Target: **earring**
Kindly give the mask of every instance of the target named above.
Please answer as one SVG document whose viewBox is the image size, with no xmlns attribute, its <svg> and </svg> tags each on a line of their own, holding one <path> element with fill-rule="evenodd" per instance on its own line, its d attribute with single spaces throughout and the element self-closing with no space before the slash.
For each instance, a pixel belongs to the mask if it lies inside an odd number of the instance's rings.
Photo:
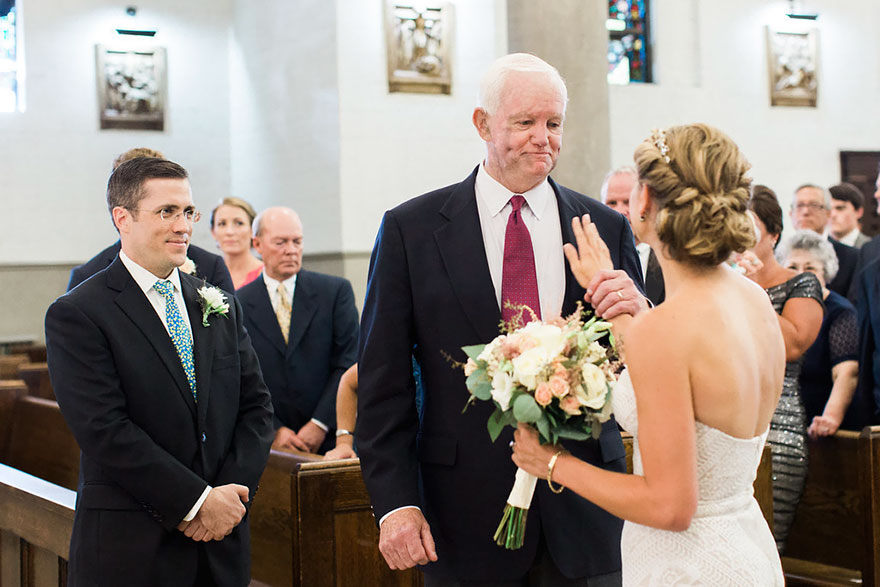
<svg viewBox="0 0 880 587">
<path fill-rule="evenodd" d="M 640 221 L 644 222 L 645 220 L 646 222 L 646 218 L 645 214 L 641 214 L 639 217 Z"/>
</svg>

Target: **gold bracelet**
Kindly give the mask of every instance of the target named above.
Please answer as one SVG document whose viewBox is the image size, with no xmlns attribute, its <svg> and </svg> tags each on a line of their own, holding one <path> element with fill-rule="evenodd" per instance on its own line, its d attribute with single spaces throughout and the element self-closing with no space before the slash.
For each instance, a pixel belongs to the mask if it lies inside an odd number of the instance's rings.
<svg viewBox="0 0 880 587">
<path fill-rule="evenodd" d="M 553 487 L 552 477 L 555 465 L 560 455 L 566 451 L 563 449 L 555 453 L 551 458 L 548 464 L 547 482 L 550 489 L 553 493 L 558 494 L 562 493 L 565 487 L 561 485 L 557 488 Z"/>
</svg>

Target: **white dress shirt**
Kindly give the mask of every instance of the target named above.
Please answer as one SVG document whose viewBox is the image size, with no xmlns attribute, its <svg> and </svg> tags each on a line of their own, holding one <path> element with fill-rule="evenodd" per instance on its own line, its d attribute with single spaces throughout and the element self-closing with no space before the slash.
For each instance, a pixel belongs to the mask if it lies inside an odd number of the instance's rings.
<svg viewBox="0 0 880 587">
<path fill-rule="evenodd" d="M 841 243 L 852 247 L 856 247 L 856 241 L 859 237 L 861 233 L 858 227 L 857 227 L 839 239 L 836 240 Z"/>
<path fill-rule="evenodd" d="M 283 281 L 279 281 L 267 275 L 264 269 L 262 274 L 273 309 L 277 316 L 278 307 L 280 300 L 278 289 L 279 284 L 283 284 L 287 292 L 288 300 L 291 310 L 291 316 L 295 310 L 293 306 L 293 301 L 297 277 L 297 273 Z M 315 423 L 318 427 L 322 429 L 325 433 L 329 431 L 329 427 L 319 420 L 311 417 L 311 422 Z"/>
<path fill-rule="evenodd" d="M 171 337 L 170 330 L 166 320 L 166 301 L 164 296 L 154 289 L 154 285 L 160 278 L 128 257 L 124 251 L 120 250 L 119 256 L 121 261 L 150 303 Z M 180 313 L 190 333 L 192 333 L 192 328 L 182 293 L 178 269 L 176 267 L 166 279 L 173 284 L 173 294 Z M 212 487 L 208 484 L 204 491 L 185 517 L 183 521 L 189 522 L 194 518 L 207 497 Z"/>
<path fill-rule="evenodd" d="M 557 200 L 549 183 L 546 179 L 537 186 L 522 194 L 526 201 L 521 211 L 522 218 L 530 234 L 534 254 L 541 313 L 544 320 L 560 315 L 565 291 L 565 264 L 560 219 Z M 507 225 L 512 206 L 509 201 L 514 194 L 489 175 L 482 163 L 477 174 L 475 186 L 477 205 L 486 255 L 499 309 L 501 308 L 501 295 L 505 238 Z"/>
</svg>

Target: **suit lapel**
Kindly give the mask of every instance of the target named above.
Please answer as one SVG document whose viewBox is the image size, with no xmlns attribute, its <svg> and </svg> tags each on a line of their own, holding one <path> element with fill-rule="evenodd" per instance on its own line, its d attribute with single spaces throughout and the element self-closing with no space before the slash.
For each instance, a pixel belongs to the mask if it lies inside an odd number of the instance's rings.
<svg viewBox="0 0 880 587">
<path fill-rule="evenodd" d="M 576 209 L 572 198 L 561 189 L 552 178 L 547 178 L 556 196 L 558 207 L 562 240 L 563 244 L 568 243 L 575 244 L 575 237 L 571 226 L 572 218 L 585 213 Z M 565 272 L 565 290 L 561 314 L 564 318 L 574 312 L 578 301 L 583 301 L 584 290 L 573 276 L 566 258 L 564 262 Z"/>
<path fill-rule="evenodd" d="M 317 294 L 312 286 L 311 276 L 308 271 L 301 270 L 297 277 L 294 293 L 287 349 L 288 353 L 294 351 L 302 339 L 317 309 Z"/>
<path fill-rule="evenodd" d="M 193 354 L 196 374 L 197 408 L 200 423 L 205 419 L 211 384 L 212 363 L 214 352 L 214 338 L 211 334 L 210 328 L 203 325 L 201 305 L 199 301 L 198 288 L 200 284 L 194 278 L 180 274 L 181 286 L 192 330 L 193 342 Z M 229 319 L 213 314 L 208 320 L 209 326 L 219 321 Z"/>
<path fill-rule="evenodd" d="M 195 416 L 195 403 L 179 357 L 163 323 L 148 300 L 121 261 L 117 259 L 107 271 L 107 286 L 119 293 L 114 301 L 141 332 L 153 347 L 174 381 L 186 404 Z"/>
<path fill-rule="evenodd" d="M 454 292 L 468 319 L 481 339 L 488 341 L 498 335 L 498 326 L 501 316 L 488 266 L 476 202 L 475 187 L 476 169 L 470 177 L 456 187 L 439 213 L 448 221 L 433 233 Z"/>
<path fill-rule="evenodd" d="M 247 308 L 245 315 L 250 317 L 249 322 L 264 337 L 275 347 L 282 356 L 286 354 L 287 346 L 285 342 L 265 284 L 262 273 L 254 282 L 260 284 L 253 286 L 258 290 L 254 301 L 244 301 Z"/>
</svg>

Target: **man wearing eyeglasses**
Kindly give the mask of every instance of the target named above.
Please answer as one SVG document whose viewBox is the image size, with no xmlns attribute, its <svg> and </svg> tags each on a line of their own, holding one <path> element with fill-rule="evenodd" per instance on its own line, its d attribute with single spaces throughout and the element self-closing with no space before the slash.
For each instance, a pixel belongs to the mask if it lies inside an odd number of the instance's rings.
<svg viewBox="0 0 880 587">
<path fill-rule="evenodd" d="M 199 214 L 194 207 L 186 170 L 166 159 L 141 157 L 120 165 L 109 178 L 107 204 L 121 241 L 121 252 L 111 265 L 53 303 L 46 314 L 46 337 L 50 378 L 61 410 L 82 451 L 75 520 L 69 554 L 68 585 L 247 585 L 250 579 L 249 533 L 246 513 L 267 460 L 273 436 L 271 399 L 243 322 L 240 303 L 178 269 L 186 259 L 188 243 Z"/>
<path fill-rule="evenodd" d="M 828 233 L 828 225 L 831 202 L 830 194 L 823 188 L 814 184 L 804 184 L 796 189 L 791 209 L 791 220 L 796 230 L 811 230 L 828 237 L 837 255 L 839 263 L 839 269 L 835 278 L 828 284 L 828 288 L 844 296 L 848 296 L 858 259 L 858 251 L 830 237 Z"/>
<path fill-rule="evenodd" d="M 234 286 L 229 272 L 222 257 L 211 253 L 190 243 L 187 250 L 187 258 L 193 263 L 186 263 L 183 268 L 188 272 L 227 292 L 234 293 Z M 87 262 L 75 267 L 71 271 L 67 291 L 69 291 L 96 273 L 104 269 L 112 263 L 120 251 L 120 241 L 116 242 L 100 252 Z M 126 161 L 140 157 L 152 157 L 165 158 L 161 152 L 148 148 L 133 148 L 119 155 L 113 162 L 113 170 Z"/>
</svg>

